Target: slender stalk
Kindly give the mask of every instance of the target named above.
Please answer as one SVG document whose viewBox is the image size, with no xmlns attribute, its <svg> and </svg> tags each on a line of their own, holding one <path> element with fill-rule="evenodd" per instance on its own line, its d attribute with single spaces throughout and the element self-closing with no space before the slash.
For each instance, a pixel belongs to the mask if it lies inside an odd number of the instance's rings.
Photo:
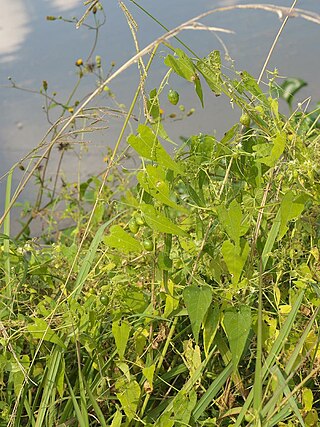
<svg viewBox="0 0 320 427">
<path fill-rule="evenodd" d="M 10 234 L 10 211 L 5 219 L 3 227 L 4 233 L 6 236 L 3 243 L 4 249 L 4 256 L 5 260 L 4 264 L 4 268 L 6 287 L 5 293 L 8 302 L 12 300 L 11 274 L 10 251 L 10 242 L 9 238 Z M 5 210 L 7 210 L 10 204 L 11 196 L 12 180 L 13 168 L 11 168 L 8 175 L 7 180 L 5 202 Z"/>
</svg>

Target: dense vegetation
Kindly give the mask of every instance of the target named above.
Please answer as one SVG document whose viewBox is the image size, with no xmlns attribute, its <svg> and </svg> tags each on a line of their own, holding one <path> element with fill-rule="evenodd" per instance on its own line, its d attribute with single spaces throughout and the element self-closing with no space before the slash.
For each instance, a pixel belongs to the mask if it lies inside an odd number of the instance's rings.
<svg viewBox="0 0 320 427">
<path fill-rule="evenodd" d="M 36 213 L 34 209 L 17 239 L 10 234 L 10 209 L 15 200 L 10 198 L 11 171 L 8 176 L 6 210 L 1 237 L 1 282 L 0 426 L 158 426 L 318 426 L 320 355 L 318 329 L 320 299 L 319 282 L 319 255 L 320 139 L 317 111 L 309 113 L 293 105 L 294 91 L 303 84 L 292 80 L 278 87 L 276 73 L 272 74 L 264 91 L 247 71 L 237 72 L 225 67 L 217 50 L 200 59 L 165 37 L 137 55 L 141 76 L 141 83 L 127 115 L 118 143 L 108 157 L 109 163 L 103 177 L 92 177 L 80 185 L 65 183 L 58 194 L 56 187 L 41 209 L 42 195 L 37 201 L 37 209 L 50 225 L 36 241 L 27 233 Z M 203 104 L 202 85 L 209 85 L 213 96 L 227 96 L 239 110 L 239 119 L 220 140 L 208 134 L 192 135 L 171 155 L 162 141 L 171 142 L 162 119 L 161 100 L 168 96 L 173 105 L 179 104 L 179 94 L 167 84 L 174 73 L 194 85 L 196 94 Z M 64 107 L 72 116 L 55 124 L 44 157 L 21 166 L 39 179 L 41 195 L 49 189 L 39 177 L 39 164 L 46 161 L 63 132 L 73 132 L 88 106 L 84 104 Z M 145 119 L 127 139 L 125 149 L 141 157 L 141 164 L 133 173 L 119 167 L 119 145 L 141 90 L 144 95 Z M 147 95 L 143 89 L 148 70 L 160 44 L 169 71 L 163 83 Z M 293 109 L 288 118 L 279 111 L 279 97 L 285 98 Z M 102 6 L 91 0 L 88 13 L 103 13 Z M 109 83 L 107 78 L 90 98 L 96 96 Z M 143 63 L 144 53 L 152 51 L 148 64 Z M 134 34 L 133 17 L 124 9 Z M 70 225 L 62 230 L 58 224 L 67 219 Z"/>
</svg>

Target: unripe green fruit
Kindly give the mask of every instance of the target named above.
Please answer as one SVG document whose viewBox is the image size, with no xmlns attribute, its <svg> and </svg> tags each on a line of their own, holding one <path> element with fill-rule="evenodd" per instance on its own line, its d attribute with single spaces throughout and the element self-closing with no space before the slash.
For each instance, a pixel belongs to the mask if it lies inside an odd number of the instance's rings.
<svg viewBox="0 0 320 427">
<path fill-rule="evenodd" d="M 170 89 L 168 93 L 168 99 L 171 104 L 176 105 L 179 101 L 179 93 L 177 91 Z"/>
<path fill-rule="evenodd" d="M 150 251 L 152 251 L 154 246 L 152 240 L 144 240 L 143 245 L 145 250 Z"/>
<path fill-rule="evenodd" d="M 248 127 L 250 126 L 250 122 L 251 120 L 249 114 L 245 113 L 243 113 L 240 118 L 240 122 L 243 126 Z"/>
<path fill-rule="evenodd" d="M 101 295 L 100 298 L 100 302 L 105 306 L 107 306 L 109 303 L 109 297 L 106 295 Z"/>
<path fill-rule="evenodd" d="M 133 218 L 129 221 L 129 228 L 132 233 L 135 234 L 137 233 L 139 229 L 139 225 L 136 220 L 137 219 Z"/>
<path fill-rule="evenodd" d="M 135 218 L 135 220 L 138 226 L 141 226 L 145 224 L 145 222 L 142 216 L 140 215 L 136 215 Z"/>
</svg>

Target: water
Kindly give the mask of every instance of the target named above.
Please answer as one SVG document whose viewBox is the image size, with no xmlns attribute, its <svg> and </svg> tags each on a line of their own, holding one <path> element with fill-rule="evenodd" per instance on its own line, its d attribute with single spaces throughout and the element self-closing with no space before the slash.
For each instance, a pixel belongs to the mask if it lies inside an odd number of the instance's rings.
<svg viewBox="0 0 320 427">
<path fill-rule="evenodd" d="M 56 91 L 61 102 L 65 102 L 77 78 L 78 68 L 74 65 L 77 58 L 87 58 L 93 43 L 94 32 L 83 27 L 76 31 L 74 24 L 61 21 L 46 21 L 46 15 L 62 16 L 67 19 L 82 16 L 85 8 L 80 0 L 0 0 L 1 7 L 0 26 L 0 109 L 0 177 L 40 142 L 49 126 L 43 108 L 45 98 L 30 92 L 10 88 L 9 75 L 20 88 L 39 91 L 43 80 L 47 80 L 49 92 Z M 235 64 L 236 69 L 245 69 L 257 77 L 281 23 L 277 14 L 253 10 L 235 10 L 213 15 L 203 20 L 206 25 L 218 26 L 235 31 L 234 35 L 220 34 Z M 311 95 L 313 104 L 320 100 L 320 89 L 317 71 L 320 65 L 319 44 L 320 26 L 300 19 L 291 19 L 288 23 L 268 66 L 269 71 L 277 67 L 281 76 L 299 77 L 307 81 L 308 85 L 298 97 L 301 101 Z M 186 81 L 173 77 L 170 84 L 182 94 L 181 101 L 188 109 L 195 107 L 196 113 L 183 121 L 166 119 L 165 126 L 173 140 L 179 143 L 179 138 L 200 132 L 216 133 L 218 137 L 231 126 L 240 114 L 238 110 L 233 110 L 227 100 L 217 99 L 206 91 L 206 109 L 202 110 L 193 90 Z M 101 55 L 104 70 L 108 69 L 113 60 L 116 68 L 128 60 L 135 52 L 131 36 L 118 3 L 102 1 L 105 6 L 107 20 L 100 32 L 95 54 Z M 108 117 L 108 128 L 97 135 L 87 135 L 86 140 L 91 141 L 88 153 L 83 153 L 82 161 L 78 163 L 74 153 L 68 153 L 62 169 L 67 178 L 74 179 L 80 174 L 81 179 L 104 168 L 103 157 L 107 152 L 107 147 L 113 147 L 124 119 Z M 141 0 L 140 4 L 170 29 L 212 7 L 240 4 L 253 3 L 248 1 L 214 0 L 189 1 L 183 0 L 153 2 Z M 214 34 L 203 31 L 185 31 L 179 36 L 202 57 L 215 49 L 222 49 Z M 116 95 L 117 101 L 128 106 L 134 94 L 138 78 L 136 67 L 132 67 L 109 85 Z M 135 5 L 129 2 L 125 2 L 139 24 L 139 41 L 141 48 L 164 33 L 163 29 L 141 12 Z M 158 86 L 166 70 L 160 58 L 153 68 L 147 84 L 147 91 Z M 96 78 L 92 75 L 83 77 L 78 97 L 84 96 L 94 89 Z M 297 3 L 297 7 L 320 13 L 320 4 L 318 0 L 304 0 Z M 5 192 L 5 178 L 0 183 L 0 212 L 3 211 L 3 199 Z M 164 100 L 162 107 L 167 115 L 177 111 Z M 273 4 L 289 7 L 293 1 L 279 0 Z M 106 96 L 99 98 L 98 105 L 105 105 L 111 101 Z M 14 186 L 20 180 L 18 171 L 14 176 Z M 33 190 L 30 186 L 25 197 L 29 197 Z M 56 173 L 54 167 L 50 174 Z"/>
</svg>

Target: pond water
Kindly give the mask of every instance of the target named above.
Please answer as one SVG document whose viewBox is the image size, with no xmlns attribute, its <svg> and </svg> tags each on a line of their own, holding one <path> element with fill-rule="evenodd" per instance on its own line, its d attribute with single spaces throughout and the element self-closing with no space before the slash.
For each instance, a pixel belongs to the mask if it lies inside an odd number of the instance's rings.
<svg viewBox="0 0 320 427">
<path fill-rule="evenodd" d="M 56 92 L 59 100 L 64 104 L 76 82 L 79 70 L 74 63 L 79 58 L 87 58 L 94 42 L 95 32 L 84 26 L 77 30 L 74 23 L 69 23 L 62 20 L 48 21 L 46 15 L 61 16 L 67 20 L 83 15 L 85 8 L 81 0 L 1 0 L 0 31 L 0 109 L 0 212 L 3 211 L 5 184 L 3 176 L 13 164 L 17 162 L 38 144 L 50 126 L 43 110 L 44 98 L 30 91 L 39 91 L 45 79 L 48 83 L 48 92 Z M 245 69 L 255 76 L 258 76 L 270 47 L 281 24 L 279 17 L 271 12 L 252 10 L 234 10 L 213 15 L 203 20 L 204 24 L 233 30 L 235 34 L 220 34 L 238 70 Z M 299 77 L 307 81 L 308 85 L 299 96 L 300 101 L 312 95 L 312 104 L 320 100 L 320 89 L 318 71 L 320 64 L 320 25 L 297 18 L 289 20 L 268 66 L 268 70 L 278 69 L 281 76 Z M 220 137 L 239 117 L 239 110 L 233 110 L 227 101 L 206 93 L 205 101 L 206 107 L 203 111 L 192 90 L 185 81 L 173 77 L 171 82 L 182 95 L 181 101 L 188 109 L 195 107 L 195 113 L 184 120 L 165 120 L 165 126 L 172 139 L 179 143 L 179 137 L 199 133 L 215 133 Z M 115 69 L 128 60 L 135 52 L 134 44 L 118 2 L 101 1 L 105 8 L 106 24 L 101 28 L 94 55 L 101 55 L 103 67 L 107 73 L 111 63 L 115 62 Z M 170 29 L 199 14 L 216 7 L 238 4 L 246 4 L 259 2 L 223 0 L 167 0 L 155 1 L 141 0 L 137 2 Z M 102 159 L 114 144 L 123 120 L 121 116 L 107 122 L 108 128 L 101 132 L 98 138 L 88 135 L 89 149 L 83 156 L 80 173 L 82 179 L 101 170 L 104 166 Z M 139 25 L 138 36 L 141 48 L 163 33 L 162 28 L 146 15 L 130 1 L 124 1 Z M 115 94 L 117 102 L 129 106 L 139 78 L 136 68 L 132 67 L 111 83 L 110 87 Z M 213 33 L 202 31 L 185 31 L 179 37 L 200 55 L 204 56 L 214 49 L 223 49 Z M 166 70 L 160 58 L 152 69 L 147 85 L 147 91 L 159 85 Z M 77 95 L 80 99 L 94 89 L 97 78 L 92 74 L 83 78 Z M 75 159 L 72 150 L 67 156 L 62 168 L 67 177 L 73 179 L 79 171 L 70 166 Z M 320 0 L 297 1 L 297 7 L 320 13 Z M 163 106 L 166 116 L 178 110 L 164 101 Z M 291 6 L 292 0 L 273 1 L 276 6 Z M 13 89 L 8 76 L 20 87 L 27 90 Z M 105 95 L 99 99 L 100 105 L 109 101 Z M 14 176 L 14 186 L 20 178 L 17 172 Z M 33 192 L 32 187 L 27 190 L 26 197 Z M 92 24 L 92 15 L 88 22 Z"/>
</svg>

